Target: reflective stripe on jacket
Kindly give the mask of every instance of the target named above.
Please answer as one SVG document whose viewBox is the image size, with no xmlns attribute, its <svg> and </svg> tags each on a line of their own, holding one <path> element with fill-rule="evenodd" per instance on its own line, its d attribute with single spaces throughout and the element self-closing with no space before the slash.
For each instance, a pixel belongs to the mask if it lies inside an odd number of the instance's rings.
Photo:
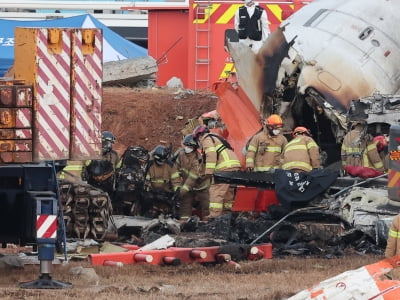
<svg viewBox="0 0 400 300">
<path fill-rule="evenodd" d="M 201 147 L 202 147 L 206 157 L 205 174 L 212 174 L 216 171 L 224 171 L 229 169 L 236 170 L 240 169 L 241 165 L 235 153 L 231 150 L 225 147 L 219 139 L 206 135 L 200 138 Z M 219 153 L 217 156 L 217 152 Z"/>
<path fill-rule="evenodd" d="M 151 188 L 151 190 L 158 191 L 156 190 L 167 192 L 175 192 L 180 185 L 180 176 L 176 168 L 177 167 L 172 166 L 166 162 L 162 165 L 158 165 L 154 162 L 152 162 L 151 166 L 150 166 L 146 175 L 146 181 Z"/>
<path fill-rule="evenodd" d="M 179 153 L 175 163 L 177 169 L 183 181 L 182 189 L 188 191 L 196 191 L 203 190 L 209 188 L 210 184 L 210 179 L 201 179 L 201 175 L 203 175 L 205 170 L 205 166 L 202 159 L 202 157 L 195 149 L 193 152 L 186 154 L 182 149 Z"/>
<path fill-rule="evenodd" d="M 388 235 L 387 245 L 385 251 L 385 257 L 389 258 L 400 254 L 400 214 L 396 216 L 395 216 L 391 224 L 391 226 Z"/>
<path fill-rule="evenodd" d="M 377 143 L 379 142 L 371 142 L 367 147 L 363 154 L 363 166 L 373 168 L 379 171 L 384 171 L 384 165 L 377 149 Z"/>
<path fill-rule="evenodd" d="M 246 168 L 254 168 L 254 171 L 267 171 L 271 169 L 279 168 L 281 161 L 283 150 L 287 143 L 287 139 L 282 135 L 275 136 L 271 136 L 263 130 L 252 137 L 249 143 L 246 155 Z"/>
<path fill-rule="evenodd" d="M 58 173 L 57 177 L 60 179 L 64 179 L 70 181 L 77 181 L 82 180 L 82 173 L 84 165 L 84 162 L 80 161 L 71 160 L 67 161 L 67 165 Z"/>
<path fill-rule="evenodd" d="M 349 165 L 354 166 L 360 166 L 364 167 L 373 168 L 379 171 L 384 171 L 384 165 L 380 155 L 377 149 L 377 142 L 372 141 L 369 135 L 365 136 L 362 136 L 362 128 L 357 128 L 357 127 L 345 135 L 341 148 L 341 157 L 343 166 Z"/>
<path fill-rule="evenodd" d="M 349 165 L 354 166 L 363 166 L 362 157 L 362 152 L 365 147 L 365 142 L 362 141 L 361 134 L 362 128 L 355 128 L 347 133 L 344 138 L 342 143 L 341 150 L 341 158 L 343 166 Z M 364 143 L 364 146 L 361 145 Z"/>
<path fill-rule="evenodd" d="M 314 168 L 320 168 L 320 162 L 319 147 L 311 137 L 305 135 L 297 136 L 286 145 L 284 149 L 283 160 L 282 165 L 282 169 L 288 170 L 295 169 L 299 169 L 307 172 L 312 170 Z"/>
</svg>

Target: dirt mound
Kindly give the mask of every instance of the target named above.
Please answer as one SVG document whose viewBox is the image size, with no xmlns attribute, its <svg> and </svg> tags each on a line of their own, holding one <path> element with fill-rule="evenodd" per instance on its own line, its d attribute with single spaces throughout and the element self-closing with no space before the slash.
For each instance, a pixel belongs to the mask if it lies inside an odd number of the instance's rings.
<svg viewBox="0 0 400 300">
<path fill-rule="evenodd" d="M 111 87 L 103 89 L 102 126 L 103 130 L 108 130 L 114 133 L 117 139 L 114 149 L 121 155 L 128 146 L 136 145 L 140 145 L 151 151 L 159 143 L 172 144 L 174 151 L 179 147 L 182 139 L 182 135 L 181 131 L 188 119 L 200 116 L 203 113 L 216 109 L 217 99 L 215 95 L 209 92 L 201 91 L 192 93 L 189 91 L 180 91 L 162 88 L 144 89 L 121 88 Z"/>
</svg>

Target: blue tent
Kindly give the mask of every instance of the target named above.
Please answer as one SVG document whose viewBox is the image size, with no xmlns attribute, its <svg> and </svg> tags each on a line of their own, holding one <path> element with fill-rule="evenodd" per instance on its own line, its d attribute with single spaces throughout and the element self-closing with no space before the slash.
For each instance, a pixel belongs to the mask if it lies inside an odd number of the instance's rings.
<svg viewBox="0 0 400 300">
<path fill-rule="evenodd" d="M 147 56 L 147 49 L 137 45 L 127 40 L 114 32 L 95 18 L 89 14 L 85 14 L 66 18 L 48 20 L 32 21 L 19 21 L 0 19 L 0 77 L 4 76 L 4 73 L 14 64 L 14 27 L 48 27 L 71 28 L 101 28 L 103 31 L 103 63 L 111 61 L 115 61 L 132 58 Z"/>
</svg>

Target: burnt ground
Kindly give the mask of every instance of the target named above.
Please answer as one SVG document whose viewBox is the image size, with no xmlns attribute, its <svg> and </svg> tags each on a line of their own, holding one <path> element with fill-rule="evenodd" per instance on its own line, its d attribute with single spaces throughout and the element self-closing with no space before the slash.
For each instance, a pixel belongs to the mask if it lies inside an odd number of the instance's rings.
<svg viewBox="0 0 400 300">
<path fill-rule="evenodd" d="M 217 99 L 214 94 L 207 92 L 197 92 L 193 93 L 171 89 L 161 88 L 121 88 L 112 87 L 103 89 L 103 109 L 102 118 L 103 130 L 107 130 L 113 132 L 117 139 L 114 149 L 121 155 L 128 146 L 140 145 L 144 147 L 149 151 L 161 143 L 167 145 L 172 144 L 174 151 L 180 146 L 182 138 L 181 130 L 184 126 L 187 120 L 199 116 L 203 113 L 216 109 Z"/>
</svg>

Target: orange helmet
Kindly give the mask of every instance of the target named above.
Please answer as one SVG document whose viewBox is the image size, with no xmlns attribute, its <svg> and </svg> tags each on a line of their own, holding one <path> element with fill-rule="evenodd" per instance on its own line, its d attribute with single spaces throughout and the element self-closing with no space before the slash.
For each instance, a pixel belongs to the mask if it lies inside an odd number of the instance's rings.
<svg viewBox="0 0 400 300">
<path fill-rule="evenodd" d="M 377 149 L 378 151 L 382 151 L 387 145 L 388 144 L 386 139 L 385 136 L 380 135 L 382 136 L 377 136 L 373 138 L 373 141 L 377 143 Z"/>
<path fill-rule="evenodd" d="M 281 126 L 283 125 L 283 121 L 281 117 L 280 116 L 276 114 L 273 114 L 266 118 L 265 122 L 267 126 Z"/>
<path fill-rule="evenodd" d="M 310 131 L 307 128 L 300 126 L 298 127 L 297 127 L 293 130 L 292 135 L 294 136 L 298 134 L 305 134 L 309 136 L 311 136 L 311 135 Z"/>
</svg>

